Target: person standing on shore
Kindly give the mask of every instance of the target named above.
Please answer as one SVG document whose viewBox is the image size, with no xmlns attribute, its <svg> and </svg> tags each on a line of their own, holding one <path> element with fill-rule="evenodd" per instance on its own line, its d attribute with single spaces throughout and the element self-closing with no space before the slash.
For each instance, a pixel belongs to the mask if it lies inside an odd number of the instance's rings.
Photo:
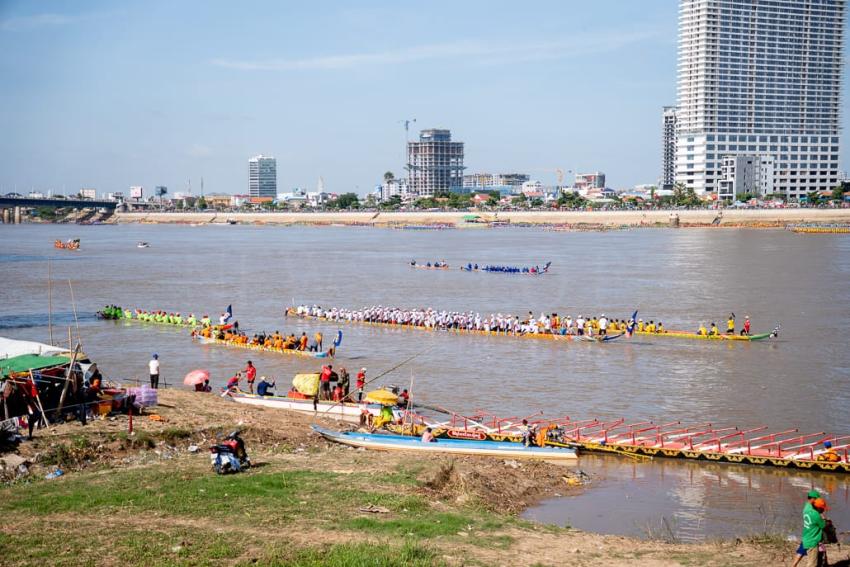
<svg viewBox="0 0 850 567">
<path fill-rule="evenodd" d="M 249 360 L 246 367 L 243 372 L 244 372 L 249 389 L 249 391 L 252 395 L 254 392 L 254 384 L 256 377 L 257 372 L 256 367 L 254 367 L 251 360 Z"/>
<path fill-rule="evenodd" d="M 341 367 L 339 373 L 339 385 L 342 389 L 342 399 L 345 401 L 349 401 L 348 399 L 350 384 L 350 376 L 345 367 Z"/>
<path fill-rule="evenodd" d="M 818 491 L 812 490 L 807 493 L 807 500 L 803 510 L 803 525 L 801 543 L 797 551 L 797 556 L 794 562 L 795 567 L 805 557 L 805 567 L 818 567 L 819 546 L 823 536 L 823 530 L 826 525 L 825 521 L 821 514 L 815 507 L 815 503 L 823 502 Z"/>
<path fill-rule="evenodd" d="M 333 368 L 330 364 L 323 367 L 320 377 L 320 400 L 330 400 L 331 394 L 330 383 L 333 372 Z"/>
<path fill-rule="evenodd" d="M 356 385 L 358 396 L 358 403 L 362 402 L 363 395 L 363 391 L 365 386 L 366 380 L 366 367 L 361 368 L 357 375 L 356 380 Z"/>
<path fill-rule="evenodd" d="M 151 360 L 149 362 L 150 386 L 154 389 L 158 389 L 159 380 L 160 374 L 160 364 L 158 354 L 154 353 Z"/>
</svg>

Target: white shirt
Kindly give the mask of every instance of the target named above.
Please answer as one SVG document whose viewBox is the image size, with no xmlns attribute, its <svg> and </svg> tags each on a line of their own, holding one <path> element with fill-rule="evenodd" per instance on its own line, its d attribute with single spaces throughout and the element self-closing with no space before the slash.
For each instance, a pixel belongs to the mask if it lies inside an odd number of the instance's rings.
<svg viewBox="0 0 850 567">
<path fill-rule="evenodd" d="M 149 362 L 149 366 L 150 374 L 153 375 L 157 375 L 159 374 L 160 364 L 158 360 L 157 359 L 153 359 Z"/>
</svg>

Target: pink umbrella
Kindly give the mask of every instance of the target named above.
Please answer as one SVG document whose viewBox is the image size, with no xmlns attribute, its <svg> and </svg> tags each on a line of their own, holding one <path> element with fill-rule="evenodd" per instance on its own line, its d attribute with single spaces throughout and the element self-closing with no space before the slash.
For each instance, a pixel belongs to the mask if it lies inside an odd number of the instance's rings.
<svg viewBox="0 0 850 567">
<path fill-rule="evenodd" d="M 210 375 L 209 371 L 201 369 L 197 369 L 192 371 L 191 371 L 185 376 L 183 381 L 184 385 L 191 386 L 195 386 L 202 383 L 207 380 L 209 380 Z"/>
</svg>

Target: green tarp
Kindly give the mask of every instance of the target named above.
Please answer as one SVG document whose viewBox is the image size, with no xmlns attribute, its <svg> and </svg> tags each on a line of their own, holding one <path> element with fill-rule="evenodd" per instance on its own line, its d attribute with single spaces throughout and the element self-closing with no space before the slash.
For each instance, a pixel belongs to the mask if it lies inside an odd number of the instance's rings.
<svg viewBox="0 0 850 567">
<path fill-rule="evenodd" d="M 0 377 L 5 377 L 16 372 L 27 372 L 30 370 L 35 370 L 63 365 L 69 363 L 70 359 L 65 356 L 50 356 L 28 355 L 23 355 L 1 360 L 0 361 Z"/>
</svg>

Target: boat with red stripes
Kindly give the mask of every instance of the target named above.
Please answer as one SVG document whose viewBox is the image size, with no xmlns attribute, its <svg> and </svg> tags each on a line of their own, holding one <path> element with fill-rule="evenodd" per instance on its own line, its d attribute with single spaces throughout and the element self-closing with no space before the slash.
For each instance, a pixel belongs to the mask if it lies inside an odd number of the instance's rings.
<svg viewBox="0 0 850 567">
<path fill-rule="evenodd" d="M 523 442 L 527 436 L 536 445 L 571 446 L 584 451 L 614 453 L 647 458 L 657 457 L 735 463 L 830 472 L 850 473 L 850 435 L 837 435 L 824 432 L 802 432 L 797 428 L 772 431 L 766 426 L 743 428 L 702 423 L 687 424 L 680 421 L 659 422 L 651 421 L 628 422 L 623 418 L 612 420 L 563 418 L 547 419 L 540 414 L 530 416 L 502 418 L 482 412 L 472 416 L 464 416 L 436 408 L 432 408 L 451 416 L 442 422 L 411 413 L 399 423 L 386 427 L 394 432 L 418 435 L 428 426 L 435 437 L 484 440 L 499 442 Z"/>
</svg>

